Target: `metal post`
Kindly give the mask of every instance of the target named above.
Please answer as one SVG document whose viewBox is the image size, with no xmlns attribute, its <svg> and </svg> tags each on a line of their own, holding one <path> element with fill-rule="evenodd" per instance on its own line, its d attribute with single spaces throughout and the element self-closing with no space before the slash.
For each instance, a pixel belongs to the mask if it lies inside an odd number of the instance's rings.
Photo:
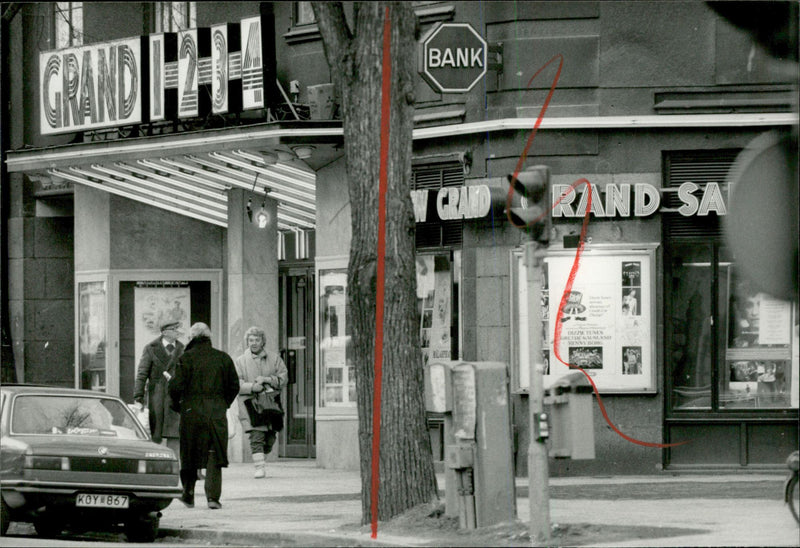
<svg viewBox="0 0 800 548">
<path fill-rule="evenodd" d="M 538 436 L 537 422 L 544 411 L 544 397 L 542 352 L 543 348 L 542 337 L 541 291 L 542 287 L 541 272 L 541 257 L 536 253 L 539 245 L 536 241 L 526 241 L 524 245 L 527 283 L 529 355 L 529 426 L 530 438 L 528 454 L 529 495 L 530 517 L 530 538 L 534 546 L 546 544 L 550 539 L 550 525 L 548 455 L 545 439 Z"/>
</svg>

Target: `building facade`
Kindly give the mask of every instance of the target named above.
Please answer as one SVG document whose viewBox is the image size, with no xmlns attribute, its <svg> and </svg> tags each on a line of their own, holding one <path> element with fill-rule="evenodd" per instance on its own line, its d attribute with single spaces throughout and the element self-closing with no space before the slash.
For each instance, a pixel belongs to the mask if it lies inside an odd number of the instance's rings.
<svg viewBox="0 0 800 548">
<path fill-rule="evenodd" d="M 775 57 L 703 2 L 419 2 L 421 74 L 416 86 L 413 176 L 408 185 L 417 218 L 417 273 L 421 347 L 426 360 L 502 361 L 508 364 L 516 472 L 527 474 L 529 360 L 526 276 L 521 247 L 527 236 L 495 208 L 523 154 L 523 166 L 548 165 L 553 200 L 566 195 L 553 210 L 542 295 L 547 385 L 569 370 L 561 360 L 584 367 L 596 384 L 609 420 L 594 410 L 595 460 L 552 459 L 551 474 L 634 473 L 701 468 L 742 469 L 779 466 L 798 441 L 798 314 L 796 300 L 769 293 L 746 276 L 726 234 L 732 207 L 731 167 L 754 139 L 790 135 L 797 129 L 797 56 Z M 261 324 L 289 367 L 285 428 L 273 454 L 315 459 L 326 468 L 358 468 L 354 366 L 347 342 L 346 273 L 351 231 L 341 125 L 317 26 L 308 2 L 238 3 L 81 3 L 9 4 L 3 21 L 3 149 L 4 314 L 7 318 L 16 380 L 107 390 L 130 400 L 138 356 L 162 317 L 210 323 L 216 345 L 236 356 L 247 326 Z M 438 24 L 467 23 L 475 30 L 435 43 Z M 581 263 L 566 301 L 561 301 L 587 215 Z M 441 425 L 430 417 L 434 454 L 442 459 Z M 248 460 L 248 448 L 238 431 L 231 458 Z M 653 444 L 689 443 L 661 449 L 633 443 L 616 433 Z M 796 208 L 783 225 L 796 236 Z M 796 185 L 770 186 L 771 192 L 797 192 Z"/>
</svg>

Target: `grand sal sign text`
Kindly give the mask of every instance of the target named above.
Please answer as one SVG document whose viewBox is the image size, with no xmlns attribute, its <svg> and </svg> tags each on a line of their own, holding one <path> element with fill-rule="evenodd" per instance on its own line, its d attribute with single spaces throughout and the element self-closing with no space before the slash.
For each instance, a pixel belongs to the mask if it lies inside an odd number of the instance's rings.
<svg viewBox="0 0 800 548">
<path fill-rule="evenodd" d="M 591 216 L 604 218 L 625 217 L 647 217 L 657 212 L 664 213 L 675 212 L 685 216 L 727 215 L 727 199 L 723 190 L 724 184 L 709 182 L 702 186 L 696 183 L 688 181 L 673 189 L 659 189 L 649 184 L 607 184 L 601 189 L 592 184 Z M 486 183 L 468 186 L 446 187 L 437 190 L 425 189 L 410 191 L 416 222 L 435 222 L 441 220 L 476 219 L 486 217 L 493 207 L 493 199 L 505 201 L 507 191 L 495 192 Z M 556 184 L 551 187 L 552 202 L 562 199 L 552 208 L 552 218 L 582 218 L 587 211 L 589 194 L 584 190 L 572 191 L 569 185 Z M 662 208 L 662 192 L 675 192 L 680 205 L 671 209 Z"/>
<path fill-rule="evenodd" d="M 39 76 L 40 80 L 41 133 L 45 135 L 83 131 L 170 119 L 201 116 L 211 112 L 218 114 L 265 107 L 264 48 L 264 30 L 260 16 L 243 19 L 238 23 L 191 29 L 173 33 L 163 33 L 40 53 Z"/>
</svg>

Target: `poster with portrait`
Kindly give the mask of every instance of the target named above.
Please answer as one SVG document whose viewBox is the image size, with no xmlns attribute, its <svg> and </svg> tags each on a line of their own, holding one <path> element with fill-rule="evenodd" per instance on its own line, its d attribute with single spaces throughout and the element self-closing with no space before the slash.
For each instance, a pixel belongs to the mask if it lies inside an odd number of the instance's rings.
<svg viewBox="0 0 800 548">
<path fill-rule="evenodd" d="M 548 296 L 542 301 L 548 305 L 542 316 L 546 319 L 549 357 L 549 370 L 545 377 L 545 386 L 549 386 L 559 377 L 570 372 L 570 366 L 579 367 L 588 372 L 601 392 L 655 392 L 655 352 L 653 347 L 655 306 L 654 299 L 654 249 L 629 249 L 607 248 L 583 250 L 571 289 L 564 293 L 575 259 L 575 250 L 551 251 L 544 260 L 548 274 Z"/>
<path fill-rule="evenodd" d="M 160 335 L 160 326 L 163 321 L 175 321 L 180 323 L 179 329 L 180 335 L 178 339 L 185 345 L 189 339 L 189 329 L 191 325 L 190 290 L 188 282 L 178 281 L 144 281 L 136 283 L 134 290 L 134 305 L 135 325 L 134 329 L 136 368 L 145 346 Z"/>
</svg>

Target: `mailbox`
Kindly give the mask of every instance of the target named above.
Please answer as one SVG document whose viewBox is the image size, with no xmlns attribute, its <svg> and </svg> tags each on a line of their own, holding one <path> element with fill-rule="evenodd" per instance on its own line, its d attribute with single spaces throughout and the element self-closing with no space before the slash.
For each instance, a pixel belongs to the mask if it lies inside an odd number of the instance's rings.
<svg viewBox="0 0 800 548">
<path fill-rule="evenodd" d="M 546 391 L 544 402 L 549 418 L 549 437 L 550 443 L 549 456 L 557 458 L 595 459 L 595 451 L 593 415 L 592 386 L 581 371 L 574 371 L 555 380 L 553 385 Z"/>
<path fill-rule="evenodd" d="M 450 378 L 452 385 L 452 442 L 446 446 L 445 467 L 456 472 L 458 501 L 458 514 L 461 527 L 469 529 L 488 526 L 516 519 L 516 505 L 507 368 L 506 364 L 493 362 L 463 362 L 451 367 Z"/>
</svg>

